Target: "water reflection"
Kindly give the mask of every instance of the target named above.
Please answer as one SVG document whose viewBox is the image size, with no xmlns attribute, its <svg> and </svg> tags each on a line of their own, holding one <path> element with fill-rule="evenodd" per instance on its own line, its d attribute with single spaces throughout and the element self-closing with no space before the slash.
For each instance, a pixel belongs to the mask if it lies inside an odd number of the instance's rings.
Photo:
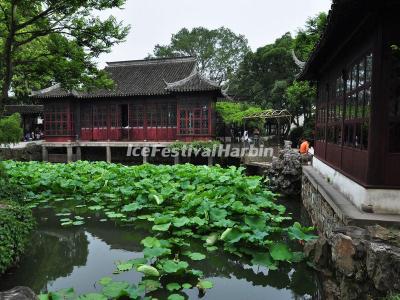
<svg viewBox="0 0 400 300">
<path fill-rule="evenodd" d="M 115 262 L 142 257 L 140 241 L 149 234 L 145 227 L 140 224 L 136 226 L 121 227 L 109 222 L 102 223 L 94 219 L 87 221 L 85 227 L 61 228 L 53 212 L 41 211 L 37 215 L 39 222 L 38 230 L 33 236 L 26 256 L 22 258 L 20 265 L 1 278 L 0 283 L 0 290 L 6 290 L 18 285 L 30 286 L 36 293 L 57 290 L 63 288 L 74 287 L 77 293 L 100 291 L 100 287 L 95 282 L 105 276 L 110 276 L 115 269 Z M 221 251 L 208 253 L 207 260 L 199 262 L 193 262 L 191 266 L 204 272 L 206 278 L 210 278 L 216 286 L 206 294 L 204 299 L 318 299 L 317 277 L 305 264 L 292 265 L 288 264 L 281 265 L 280 269 L 275 271 L 250 266 L 249 262 L 227 254 Z M 132 271 L 124 273 L 111 275 L 116 280 L 124 280 L 137 283 L 141 278 L 141 274 Z M 192 251 L 205 252 L 200 243 L 191 241 Z M 199 299 L 197 290 L 184 290 L 190 299 Z M 164 294 L 160 294 L 158 298 L 163 299 Z"/>
</svg>

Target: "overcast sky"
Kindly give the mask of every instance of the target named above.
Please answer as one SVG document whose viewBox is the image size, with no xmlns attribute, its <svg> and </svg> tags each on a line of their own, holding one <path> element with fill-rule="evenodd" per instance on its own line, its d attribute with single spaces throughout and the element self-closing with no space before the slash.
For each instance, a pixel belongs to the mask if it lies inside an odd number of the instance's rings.
<svg viewBox="0 0 400 300">
<path fill-rule="evenodd" d="M 303 26 L 308 17 L 313 16 L 322 11 L 328 12 L 332 0 L 139 0 L 128 0 L 124 10 L 113 10 L 102 13 L 102 16 L 112 14 L 119 20 L 131 25 L 131 31 L 125 42 L 113 48 L 111 53 L 102 55 L 99 60 L 100 66 L 104 66 L 105 62 L 111 61 L 141 59 L 151 52 L 156 44 L 168 44 L 172 35 L 184 27 L 189 28 L 200 26 L 206 27 L 211 29 L 223 26 L 228 27 L 236 33 L 245 35 L 249 42 L 250 47 L 254 50 L 273 41 L 288 31 L 295 33 L 298 28 Z"/>
</svg>

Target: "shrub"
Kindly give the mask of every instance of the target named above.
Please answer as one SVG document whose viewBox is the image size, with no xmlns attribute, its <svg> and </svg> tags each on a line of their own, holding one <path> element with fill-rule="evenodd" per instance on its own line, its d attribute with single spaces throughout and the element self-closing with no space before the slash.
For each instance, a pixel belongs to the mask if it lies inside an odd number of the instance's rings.
<svg viewBox="0 0 400 300">
<path fill-rule="evenodd" d="M 0 201 L 0 275 L 17 261 L 18 261 L 24 250 L 28 240 L 29 235 L 34 226 L 34 220 L 30 209 L 10 201 Z"/>
<path fill-rule="evenodd" d="M 207 150 L 211 150 L 216 146 L 218 147 L 221 143 L 218 141 L 202 141 L 184 142 L 179 141 L 169 145 L 169 149 L 177 151 L 181 151 L 185 149 L 191 148 L 196 149 Z"/>
<path fill-rule="evenodd" d="M 387 296 L 386 300 L 400 300 L 400 294 L 389 294 L 391 295 Z"/>
<path fill-rule="evenodd" d="M 22 186 L 15 184 L 10 183 L 6 175 L 6 174 L 1 175 L 0 173 L 0 187 L 1 185 L 0 192 L 0 199 L 5 200 L 16 201 L 21 200 L 25 197 L 26 191 Z M 1 161 L 0 165 L 2 165 Z M 1 174 L 1 169 L 0 172 Z"/>
<path fill-rule="evenodd" d="M 16 143 L 20 142 L 23 136 L 23 130 L 21 127 L 21 116 L 18 114 L 14 114 L 10 116 L 0 119 L 0 144 L 5 144 Z"/>
</svg>

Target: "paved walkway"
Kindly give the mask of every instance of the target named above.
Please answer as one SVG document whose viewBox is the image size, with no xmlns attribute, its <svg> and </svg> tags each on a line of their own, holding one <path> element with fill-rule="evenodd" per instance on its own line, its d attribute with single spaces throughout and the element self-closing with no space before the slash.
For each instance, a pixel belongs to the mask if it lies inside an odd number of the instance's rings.
<svg viewBox="0 0 400 300">
<path fill-rule="evenodd" d="M 0 148 L 6 149 L 4 148 L 11 149 L 21 149 L 26 148 L 28 144 L 42 145 L 43 141 L 41 140 L 39 141 L 21 142 L 16 144 L 12 144 L 6 145 L 2 144 L 1 143 Z"/>
</svg>

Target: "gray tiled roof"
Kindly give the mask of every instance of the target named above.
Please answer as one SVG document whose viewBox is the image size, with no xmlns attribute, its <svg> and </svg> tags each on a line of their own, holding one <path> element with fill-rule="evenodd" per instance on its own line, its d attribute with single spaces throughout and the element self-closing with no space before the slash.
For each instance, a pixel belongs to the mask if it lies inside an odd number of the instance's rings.
<svg viewBox="0 0 400 300">
<path fill-rule="evenodd" d="M 166 91 L 174 92 L 182 92 L 205 91 L 220 91 L 221 87 L 218 84 L 207 79 L 197 72 L 193 72 L 191 75 L 186 78 L 176 82 L 171 83 L 167 83 Z"/>
<path fill-rule="evenodd" d="M 43 98 L 56 98 L 65 97 L 90 98 L 124 96 L 136 96 L 167 95 L 173 92 L 196 91 L 220 91 L 220 87 L 216 84 L 202 78 L 196 71 L 196 59 L 191 57 L 181 57 L 183 58 L 160 59 L 141 60 L 133 61 L 109 62 L 105 70 L 109 73 L 115 84 L 114 90 L 97 90 L 89 92 L 65 91 L 59 85 L 36 93 L 32 97 Z"/>
<path fill-rule="evenodd" d="M 39 114 L 43 112 L 44 110 L 43 105 L 5 105 L 5 113 L 6 115 L 10 115 L 15 113 L 19 113 L 23 115 L 35 114 Z"/>
</svg>

